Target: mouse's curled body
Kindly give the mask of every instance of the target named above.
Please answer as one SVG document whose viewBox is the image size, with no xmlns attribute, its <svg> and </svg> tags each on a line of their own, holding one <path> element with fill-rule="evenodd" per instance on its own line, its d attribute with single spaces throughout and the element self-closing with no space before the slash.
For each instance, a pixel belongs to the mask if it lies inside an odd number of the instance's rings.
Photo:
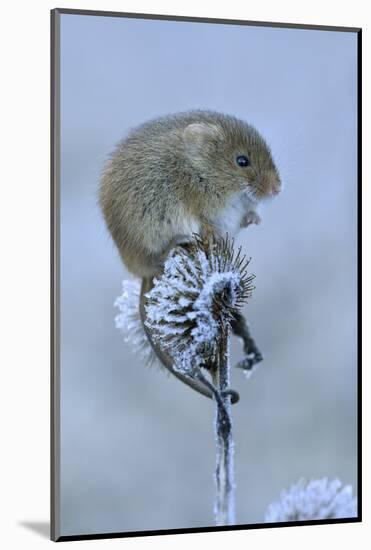
<svg viewBox="0 0 371 550">
<path fill-rule="evenodd" d="M 161 117 L 143 124 L 130 132 L 128 136 L 119 143 L 106 165 L 102 175 L 99 194 L 99 200 L 107 226 L 116 244 L 122 259 L 129 271 L 143 279 L 143 289 L 150 289 L 152 278 L 160 273 L 169 250 L 177 244 L 187 242 L 195 232 L 202 236 L 211 232 L 217 236 L 234 235 L 241 228 L 260 221 L 256 208 L 259 202 L 278 193 L 281 187 L 281 181 L 269 148 L 264 139 L 254 127 L 235 117 L 215 112 L 197 110 Z M 210 390 L 197 383 L 191 386 L 211 398 Z M 175 373 L 170 364 L 164 364 L 168 369 Z M 141 305 L 142 315 L 144 296 L 142 292 Z"/>
<path fill-rule="evenodd" d="M 101 180 L 100 202 L 108 228 L 129 271 L 140 277 L 153 276 L 160 269 L 169 247 L 195 233 L 211 230 L 218 234 L 235 234 L 241 227 L 260 221 L 255 209 L 260 200 L 278 193 L 280 188 L 280 179 L 268 146 L 258 132 L 250 125 L 232 116 L 206 111 L 193 111 L 160 118 L 146 123 L 133 130 L 117 147 L 106 166 Z"/>
</svg>

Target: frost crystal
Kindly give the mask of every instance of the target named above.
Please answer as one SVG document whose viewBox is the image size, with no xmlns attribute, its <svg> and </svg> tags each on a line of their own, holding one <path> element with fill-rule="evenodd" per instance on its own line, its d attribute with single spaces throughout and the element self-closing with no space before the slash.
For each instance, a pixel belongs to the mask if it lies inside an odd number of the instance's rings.
<svg viewBox="0 0 371 550">
<path fill-rule="evenodd" d="M 281 493 L 280 500 L 269 505 L 265 515 L 265 522 L 269 523 L 276 522 L 297 521 L 354 517 L 357 515 L 356 500 L 352 494 L 352 488 L 350 485 L 344 486 L 338 479 L 330 480 L 325 478 L 318 480 L 313 480 L 308 483 L 302 479 L 288 490 Z"/>
<path fill-rule="evenodd" d="M 143 360 L 150 364 L 155 360 L 154 354 L 143 327 L 140 317 L 139 307 L 141 282 L 138 280 L 124 280 L 122 283 L 122 294 L 114 301 L 114 306 L 118 308 L 119 312 L 115 317 L 115 326 L 123 333 L 125 342 L 130 343 L 133 347 L 140 355 Z"/>
<path fill-rule="evenodd" d="M 246 277 L 244 269 L 248 262 L 241 268 L 244 258 L 234 257 L 233 248 L 229 242 L 220 244 L 214 242 L 205 244 L 196 239 L 193 245 L 186 250 L 178 247 L 171 251 L 165 263 L 162 277 L 154 280 L 154 287 L 146 295 L 146 325 L 157 343 L 173 357 L 175 370 L 188 374 L 198 367 L 202 366 L 207 367 L 216 354 L 219 341 L 233 315 L 242 305 L 243 301 L 250 295 L 252 288 L 250 284 L 252 277 Z"/>
</svg>

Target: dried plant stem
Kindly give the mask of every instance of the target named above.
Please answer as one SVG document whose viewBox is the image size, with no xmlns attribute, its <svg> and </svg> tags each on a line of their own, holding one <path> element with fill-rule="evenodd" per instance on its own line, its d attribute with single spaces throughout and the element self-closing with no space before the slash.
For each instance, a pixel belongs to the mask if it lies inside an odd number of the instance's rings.
<svg viewBox="0 0 371 550">
<path fill-rule="evenodd" d="M 216 495 L 214 508 L 216 525 L 231 525 L 235 523 L 235 495 L 234 472 L 234 445 L 232 437 L 232 427 L 230 395 L 228 393 L 230 382 L 229 341 L 229 329 L 227 328 L 220 342 L 219 350 L 217 360 L 217 368 L 213 376 L 213 381 L 215 386 L 218 390 L 222 401 L 222 406 L 216 402 L 215 432 L 216 436 L 217 451 L 215 477 L 216 487 Z"/>
</svg>

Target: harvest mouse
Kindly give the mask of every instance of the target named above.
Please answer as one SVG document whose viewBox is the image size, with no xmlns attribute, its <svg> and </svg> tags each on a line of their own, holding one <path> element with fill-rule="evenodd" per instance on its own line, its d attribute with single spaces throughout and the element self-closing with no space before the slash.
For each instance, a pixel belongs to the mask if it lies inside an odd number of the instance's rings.
<svg viewBox="0 0 371 550">
<path fill-rule="evenodd" d="M 195 110 L 161 117 L 145 123 L 135 128 L 116 147 L 105 167 L 101 179 L 99 194 L 99 201 L 107 225 L 124 263 L 130 272 L 143 279 L 141 306 L 143 315 L 144 293 L 151 288 L 152 278 L 160 273 L 170 248 L 191 238 L 193 233 L 202 235 L 212 232 L 215 236 L 235 235 L 240 229 L 261 222 L 256 208 L 261 200 L 277 195 L 281 188 L 281 181 L 269 147 L 263 138 L 253 126 L 233 116 L 211 111 Z M 190 381 L 174 370 L 170 360 L 165 366 L 174 374 L 198 391 L 211 397 L 210 391 L 198 382 Z M 157 355 L 161 355 L 161 351 L 155 349 Z"/>
</svg>

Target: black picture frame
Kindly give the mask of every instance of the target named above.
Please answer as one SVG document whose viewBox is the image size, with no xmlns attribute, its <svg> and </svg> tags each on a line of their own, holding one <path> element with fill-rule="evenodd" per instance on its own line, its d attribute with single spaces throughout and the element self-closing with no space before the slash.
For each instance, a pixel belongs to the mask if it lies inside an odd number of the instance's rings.
<svg viewBox="0 0 371 550">
<path fill-rule="evenodd" d="M 57 8 L 51 11 L 51 336 L 51 414 L 50 433 L 51 447 L 50 451 L 51 467 L 50 505 L 51 513 L 51 539 L 56 542 L 80 540 L 133 537 L 160 535 L 275 528 L 282 527 L 362 522 L 362 377 L 362 231 L 362 201 L 361 192 L 362 170 L 362 29 L 354 27 L 329 26 L 310 24 L 306 25 L 298 24 L 211 18 L 204 18 L 163 15 Z M 357 37 L 357 221 L 357 344 L 358 351 L 357 362 L 357 459 L 358 477 L 357 482 L 358 516 L 353 518 L 282 522 L 268 525 L 264 523 L 227 526 L 207 526 L 200 528 L 193 528 L 124 532 L 114 532 L 77 535 L 61 535 L 59 515 L 60 454 L 60 367 L 59 356 L 60 352 L 59 329 L 60 301 L 60 261 L 59 257 L 60 247 L 60 18 L 62 14 L 188 22 L 269 27 L 330 31 L 355 33 Z"/>
</svg>

